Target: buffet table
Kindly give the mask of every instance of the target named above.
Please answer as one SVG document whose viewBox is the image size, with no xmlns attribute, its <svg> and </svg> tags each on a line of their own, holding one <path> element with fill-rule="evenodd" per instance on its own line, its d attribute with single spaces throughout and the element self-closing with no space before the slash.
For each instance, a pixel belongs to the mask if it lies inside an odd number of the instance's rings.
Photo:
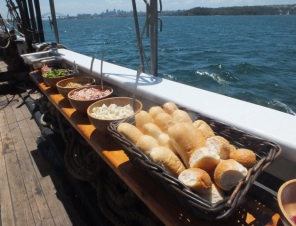
<svg viewBox="0 0 296 226">
<path fill-rule="evenodd" d="M 130 188 L 148 207 L 165 225 L 178 225 L 182 226 L 187 225 L 256 225 L 278 225 L 281 223 L 279 214 L 270 209 L 263 203 L 261 203 L 248 196 L 246 197 L 245 201 L 236 211 L 233 215 L 225 220 L 216 222 L 196 219 L 193 214 L 185 210 L 179 205 L 177 201 L 168 195 L 159 184 L 155 183 L 151 177 L 139 169 L 131 163 L 126 155 L 114 141 L 110 135 L 100 134 L 89 121 L 87 116 L 79 113 L 74 110 L 67 99 L 60 95 L 56 89 L 46 86 L 39 71 L 34 71 L 29 74 L 31 79 L 43 93 L 55 106 L 61 113 L 81 135 L 92 147 L 97 153 L 110 167 Z"/>
</svg>

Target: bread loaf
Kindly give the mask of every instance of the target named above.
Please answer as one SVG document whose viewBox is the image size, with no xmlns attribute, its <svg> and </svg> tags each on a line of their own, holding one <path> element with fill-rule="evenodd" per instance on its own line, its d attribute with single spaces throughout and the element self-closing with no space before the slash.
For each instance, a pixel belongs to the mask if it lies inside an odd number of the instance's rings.
<svg viewBox="0 0 296 226">
<path fill-rule="evenodd" d="M 197 168 L 188 168 L 190 169 L 186 169 L 180 173 L 178 179 L 182 182 L 193 191 L 197 193 L 198 194 L 205 194 L 209 192 L 211 188 L 212 184 L 211 178 L 210 177 L 207 172 L 201 169 Z"/>
<path fill-rule="evenodd" d="M 184 122 L 192 123 L 192 120 L 188 113 L 182 110 L 178 109 L 176 110 L 171 114 L 173 118 L 175 121 L 175 122 L 179 123 Z"/>
<path fill-rule="evenodd" d="M 212 174 L 212 173 L 220 161 L 220 156 L 215 152 L 209 150 L 208 147 L 203 147 L 196 150 L 194 150 L 189 159 L 189 164 L 190 168 L 200 168 L 204 170 L 210 174 Z"/>
<path fill-rule="evenodd" d="M 165 113 L 165 111 L 159 106 L 154 106 L 150 108 L 148 112 L 152 117 L 154 119 L 157 115 L 161 113 Z"/>
<path fill-rule="evenodd" d="M 162 130 L 162 132 L 166 133 L 168 132 L 168 128 L 174 125 L 175 123 L 174 119 L 168 114 L 164 112 L 163 113 L 159 113 L 154 119 L 154 123 Z"/>
<path fill-rule="evenodd" d="M 235 160 L 244 166 L 244 167 L 249 168 L 253 167 L 256 163 L 256 157 L 255 153 L 251 150 L 243 148 L 239 148 L 241 149 L 236 149 L 236 150 L 231 152 L 230 157 L 230 158 Z"/>
<path fill-rule="evenodd" d="M 189 159 L 193 151 L 200 148 L 204 146 L 206 141 L 204 137 L 198 129 L 191 124 L 193 123 L 178 123 L 173 126 L 171 126 L 168 130 L 168 134 L 170 137 L 171 142 L 176 150 L 179 154 L 187 168 L 189 168 Z"/>
<path fill-rule="evenodd" d="M 170 140 L 170 138 L 168 134 L 164 133 L 162 133 L 158 138 L 157 140 L 159 145 L 159 146 L 163 146 L 168 148 L 174 152 L 178 157 L 179 155 L 175 148 L 172 144 Z"/>
<path fill-rule="evenodd" d="M 209 192 L 206 193 L 201 195 L 202 197 L 203 198 L 207 200 L 208 201 L 213 204 L 218 202 L 224 199 L 224 191 L 217 186 L 213 183 L 209 191 Z"/>
<path fill-rule="evenodd" d="M 163 132 L 161 130 L 156 124 L 152 123 L 146 123 L 142 128 L 143 135 L 144 134 L 149 135 L 156 139 L 160 138 L 159 137 Z"/>
<path fill-rule="evenodd" d="M 143 110 L 140 111 L 140 112 L 135 115 L 135 124 L 138 129 L 142 131 L 142 127 L 147 123 L 152 123 L 154 122 L 152 117 L 147 111 Z"/>
<path fill-rule="evenodd" d="M 136 143 L 136 146 L 145 154 L 150 157 L 150 153 L 152 149 L 159 146 L 157 140 L 156 140 L 152 137 L 148 135 L 143 135 L 141 136 L 140 136 Z"/>
<path fill-rule="evenodd" d="M 133 143 L 136 144 L 140 136 L 144 135 L 143 134 L 137 127 L 129 123 L 123 122 L 125 123 L 120 123 L 117 129 L 118 132 L 122 134 L 129 140 Z"/>
<path fill-rule="evenodd" d="M 167 113 L 171 115 L 172 115 L 173 112 L 179 108 L 172 102 L 168 102 L 163 105 L 163 110 Z"/>
<path fill-rule="evenodd" d="M 161 165 L 173 176 L 177 178 L 178 176 L 185 168 L 183 164 L 180 160 L 169 148 L 161 146 L 151 149 L 150 156 L 152 160 Z"/>
<path fill-rule="evenodd" d="M 214 173 L 214 180 L 216 185 L 222 189 L 226 191 L 228 191 L 237 186 L 239 182 L 245 178 L 248 172 L 248 170 L 242 165 L 236 161 L 232 159 L 229 159 L 221 161 L 220 162 L 217 166 Z"/>
<path fill-rule="evenodd" d="M 211 137 L 215 136 L 215 134 L 211 127 L 209 127 L 211 126 L 204 121 L 202 120 L 197 120 L 193 122 L 193 125 L 200 130 L 203 135 L 204 135 L 206 139 Z"/>
<path fill-rule="evenodd" d="M 224 160 L 229 158 L 231 148 L 229 142 L 224 138 L 220 136 L 215 136 L 208 138 L 206 141 L 206 145 L 211 151 L 215 151 L 220 157 L 221 159 L 225 159 Z"/>
</svg>

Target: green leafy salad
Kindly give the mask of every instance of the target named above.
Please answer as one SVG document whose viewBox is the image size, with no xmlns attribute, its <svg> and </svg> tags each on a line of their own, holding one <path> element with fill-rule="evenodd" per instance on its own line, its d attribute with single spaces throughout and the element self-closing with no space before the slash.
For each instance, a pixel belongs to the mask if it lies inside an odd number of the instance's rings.
<svg viewBox="0 0 296 226">
<path fill-rule="evenodd" d="M 51 78 L 58 77 L 62 77 L 67 75 L 67 71 L 64 69 L 55 69 L 53 70 L 52 70 L 44 74 L 43 73 L 43 77 Z"/>
</svg>

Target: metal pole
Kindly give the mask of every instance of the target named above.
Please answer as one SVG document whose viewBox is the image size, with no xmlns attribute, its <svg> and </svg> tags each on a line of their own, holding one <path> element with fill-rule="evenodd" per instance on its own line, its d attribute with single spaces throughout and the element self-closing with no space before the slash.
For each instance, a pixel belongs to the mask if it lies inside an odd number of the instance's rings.
<svg viewBox="0 0 296 226">
<path fill-rule="evenodd" d="M 35 14 L 33 6 L 33 4 L 32 0 L 28 0 L 28 4 L 30 15 L 30 19 L 32 27 L 32 35 L 33 41 L 37 42 L 35 41 L 38 39 L 39 41 L 39 39 L 36 33 L 35 33 L 37 29 L 36 21 L 35 18 Z"/>
<path fill-rule="evenodd" d="M 42 18 L 40 9 L 40 5 L 39 0 L 34 0 L 35 9 L 36 13 L 37 24 L 38 28 L 39 41 L 42 43 L 43 42 L 45 42 L 44 33 L 43 29 Z"/>
<path fill-rule="evenodd" d="M 150 22 L 151 30 L 150 28 L 151 34 L 151 71 L 152 75 L 157 76 L 158 66 L 158 24 L 158 15 L 157 4 L 157 0 L 150 0 L 150 4 L 151 14 Z"/>
<path fill-rule="evenodd" d="M 143 55 L 143 51 L 141 39 L 139 28 L 139 25 L 137 11 L 136 4 L 135 0 L 132 0 L 133 10 L 133 12 L 135 24 L 136 33 L 138 45 L 139 53 L 140 63 L 143 71 L 144 73 L 144 68 Z"/>
<path fill-rule="evenodd" d="M 59 42 L 59 38 L 58 29 L 55 10 L 54 4 L 54 0 L 49 0 L 51 12 L 52 18 L 52 24 L 54 28 L 54 32 L 57 45 Z"/>
</svg>

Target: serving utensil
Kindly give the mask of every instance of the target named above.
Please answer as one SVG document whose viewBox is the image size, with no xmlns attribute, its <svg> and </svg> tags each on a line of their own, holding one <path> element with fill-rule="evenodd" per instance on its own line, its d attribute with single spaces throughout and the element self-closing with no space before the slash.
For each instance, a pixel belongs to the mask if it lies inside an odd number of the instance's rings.
<svg viewBox="0 0 296 226">
<path fill-rule="evenodd" d="M 97 52 L 96 52 L 93 57 L 91 63 L 90 69 L 89 78 L 89 80 L 92 73 L 94 60 L 96 56 Z"/>
<path fill-rule="evenodd" d="M 137 70 L 137 72 L 136 81 L 134 86 L 132 98 L 131 103 L 132 108 L 134 109 L 134 107 L 135 95 L 138 84 L 139 79 L 141 72 L 142 74 L 142 69 L 141 65 L 140 65 Z"/>
<path fill-rule="evenodd" d="M 101 64 L 101 90 L 103 90 L 103 66 L 104 54 L 104 50 L 102 51 Z"/>
</svg>

